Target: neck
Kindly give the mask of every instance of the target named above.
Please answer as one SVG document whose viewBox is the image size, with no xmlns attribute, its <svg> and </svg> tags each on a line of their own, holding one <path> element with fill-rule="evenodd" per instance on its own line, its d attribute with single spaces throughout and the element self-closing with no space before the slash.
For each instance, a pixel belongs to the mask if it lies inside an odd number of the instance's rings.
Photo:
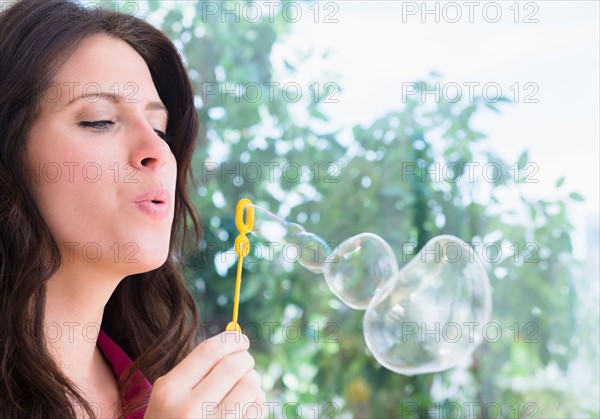
<svg viewBox="0 0 600 419">
<path fill-rule="evenodd" d="M 77 269 L 73 266 L 64 265 L 47 283 L 45 313 L 45 336 L 49 351 L 65 374 L 76 383 L 90 382 L 93 377 L 100 359 L 96 344 L 105 306 L 121 278 L 115 277 L 107 277 L 105 272 L 82 269 Z"/>
</svg>

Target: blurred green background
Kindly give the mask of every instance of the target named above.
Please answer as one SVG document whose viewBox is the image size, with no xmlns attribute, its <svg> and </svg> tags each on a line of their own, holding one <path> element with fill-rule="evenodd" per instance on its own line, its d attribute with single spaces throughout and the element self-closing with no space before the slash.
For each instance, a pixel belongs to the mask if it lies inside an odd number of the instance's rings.
<svg viewBox="0 0 600 419">
<path fill-rule="evenodd" d="M 583 266 L 572 255 L 571 235 L 573 228 L 567 217 L 567 203 L 584 199 L 577 191 L 565 190 L 564 178 L 555 179 L 555 200 L 532 199 L 522 186 L 531 173 L 526 149 L 515 166 L 507 164 L 486 145 L 486 133 L 475 131 L 471 121 L 476 114 L 502 111 L 508 101 L 492 104 L 479 97 L 470 102 L 426 104 L 411 98 L 371 124 L 343 132 L 331 125 L 320 107 L 343 89 L 332 74 L 321 73 L 312 80 L 299 82 L 304 93 L 297 101 L 293 90 L 287 89 L 274 68 L 284 68 L 286 80 L 294 82 L 298 66 L 313 58 L 309 52 L 290 61 L 277 62 L 271 52 L 275 44 L 283 48 L 292 24 L 277 13 L 271 23 L 267 17 L 255 22 L 203 18 L 202 2 L 167 2 L 140 2 L 142 17 L 161 28 L 176 43 L 187 62 L 196 91 L 201 130 L 194 166 L 196 186 L 192 193 L 206 226 L 202 251 L 191 256 L 185 274 L 197 299 L 208 336 L 222 331 L 231 317 L 236 263 L 231 251 L 237 233 L 233 218 L 236 202 L 244 197 L 336 243 L 365 230 L 380 235 L 392 245 L 401 264 L 407 262 L 401 251 L 404 243 L 416 243 L 418 247 L 437 234 L 453 234 L 465 240 L 500 244 L 503 253 L 488 257 L 487 266 L 493 290 L 493 320 L 501 326 L 503 334 L 497 343 L 483 342 L 467 365 L 447 371 L 410 377 L 395 374 L 380 366 L 367 351 L 362 334 L 362 311 L 349 310 L 332 295 L 321 277 L 283 259 L 280 246 L 269 259 L 258 238 L 252 237 L 254 252 L 262 248 L 263 258 L 250 257 L 244 265 L 239 322 L 253 341 L 252 348 L 270 402 L 277 402 L 272 417 L 474 417 L 537 418 L 598 417 L 598 398 L 577 390 L 572 381 L 588 362 L 597 362 L 588 331 L 597 331 L 597 321 L 580 313 L 572 279 Z M 478 177 L 471 181 L 465 175 L 456 183 L 419 170 L 412 176 L 405 176 L 403 163 L 417 163 L 419 168 L 456 161 L 464 171 L 466 162 L 492 163 L 502 168 L 503 175 L 491 182 Z M 234 93 L 236 86 L 262 85 L 262 97 L 250 88 L 239 98 Z M 421 89 L 436 81 L 436 75 L 423 75 Z"/>
</svg>

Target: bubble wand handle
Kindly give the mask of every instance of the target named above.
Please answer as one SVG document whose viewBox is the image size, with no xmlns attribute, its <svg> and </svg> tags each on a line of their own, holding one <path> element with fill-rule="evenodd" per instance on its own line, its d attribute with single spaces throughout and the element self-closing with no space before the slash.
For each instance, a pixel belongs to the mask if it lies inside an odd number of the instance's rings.
<svg viewBox="0 0 600 419">
<path fill-rule="evenodd" d="M 238 260 L 233 308 L 232 320 L 226 327 L 226 331 L 235 331 L 242 332 L 238 322 L 238 317 L 239 299 L 241 287 L 241 280 L 243 263 L 243 259 L 249 254 L 250 248 L 249 238 L 245 235 L 251 232 L 254 224 L 254 207 L 249 199 L 244 198 L 239 201 L 236 207 L 235 220 L 236 226 L 240 233 L 236 239 L 234 245 Z M 246 213 L 246 221 L 244 221 L 244 213 Z"/>
</svg>

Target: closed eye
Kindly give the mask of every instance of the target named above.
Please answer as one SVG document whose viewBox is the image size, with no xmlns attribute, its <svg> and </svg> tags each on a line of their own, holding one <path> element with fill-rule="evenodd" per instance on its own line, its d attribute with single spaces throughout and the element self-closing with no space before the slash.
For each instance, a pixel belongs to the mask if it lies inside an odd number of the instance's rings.
<svg viewBox="0 0 600 419">
<path fill-rule="evenodd" d="M 110 126 L 114 125 L 114 122 L 110 120 L 102 120 L 100 121 L 84 121 L 80 122 L 80 126 L 85 127 L 89 127 L 93 128 L 97 131 L 99 132 L 108 131 L 110 128 Z"/>
<path fill-rule="evenodd" d="M 164 140 L 168 142 L 169 140 L 164 132 L 163 132 L 159 130 L 154 130 L 159 137 Z"/>
<path fill-rule="evenodd" d="M 95 131 L 100 132 L 108 131 L 113 124 L 114 126 L 114 121 L 110 120 L 101 120 L 99 121 L 82 121 L 79 125 L 83 127 L 89 128 L 93 128 Z M 163 140 L 169 142 L 170 138 L 168 138 L 166 134 L 162 131 L 154 129 L 155 133 Z"/>
</svg>

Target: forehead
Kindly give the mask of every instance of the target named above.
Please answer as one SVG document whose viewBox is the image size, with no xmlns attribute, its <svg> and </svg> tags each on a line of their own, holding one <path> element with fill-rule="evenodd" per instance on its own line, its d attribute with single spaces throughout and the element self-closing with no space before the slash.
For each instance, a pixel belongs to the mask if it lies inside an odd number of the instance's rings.
<svg viewBox="0 0 600 419">
<path fill-rule="evenodd" d="M 62 95 L 61 102 L 68 102 L 74 94 L 80 94 L 88 91 L 94 93 L 100 89 L 104 93 L 117 93 L 126 95 L 135 91 L 141 98 L 146 100 L 159 99 L 151 75 L 147 65 L 141 56 L 125 41 L 105 35 L 94 35 L 84 39 L 54 77 L 53 82 L 70 93 L 69 95 Z"/>
</svg>

